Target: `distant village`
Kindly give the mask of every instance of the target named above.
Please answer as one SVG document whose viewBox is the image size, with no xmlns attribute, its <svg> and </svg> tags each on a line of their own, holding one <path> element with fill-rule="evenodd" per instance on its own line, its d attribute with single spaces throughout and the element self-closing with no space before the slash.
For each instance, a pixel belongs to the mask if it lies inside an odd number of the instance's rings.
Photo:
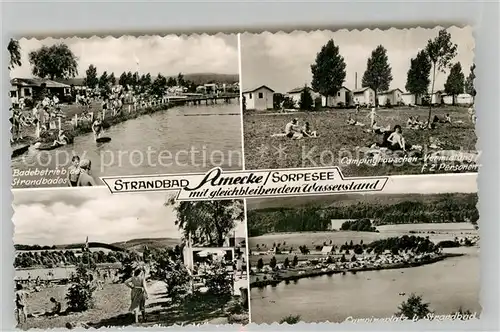
<svg viewBox="0 0 500 332">
<path fill-rule="evenodd" d="M 297 87 L 283 94 L 276 92 L 273 88 L 266 85 L 262 85 L 252 88 L 243 90 L 243 96 L 245 100 L 247 110 L 252 110 L 261 111 L 275 108 L 274 104 L 277 96 L 282 97 L 288 97 L 294 104 L 294 108 L 298 108 L 302 93 L 305 89 L 310 94 L 315 103 L 321 102 L 321 107 L 334 108 L 348 108 L 356 106 L 365 107 L 371 107 L 375 106 L 375 91 L 368 87 L 350 89 L 344 86 L 338 91 L 336 96 L 324 96 L 307 86 Z M 442 91 L 436 91 L 432 95 L 420 96 L 396 88 L 386 91 L 377 93 L 378 105 L 383 106 L 406 106 L 429 105 L 427 104 L 438 105 L 443 104 L 448 105 L 452 105 L 454 101 L 453 95 L 447 94 Z M 455 96 L 455 105 L 462 105 L 467 106 L 473 104 L 473 98 L 470 94 L 464 93 Z"/>
<path fill-rule="evenodd" d="M 73 91 L 79 94 L 86 95 L 91 93 L 92 89 L 86 86 L 84 78 L 62 79 L 53 79 L 55 80 L 36 78 L 15 78 L 10 81 L 11 85 L 10 90 L 10 98 L 13 105 L 19 104 L 20 99 L 32 98 L 45 87 L 49 95 L 57 96 L 61 102 L 68 102 L 72 99 Z M 194 95 L 206 96 L 207 95 L 216 95 L 228 93 L 239 93 L 239 82 L 232 83 L 216 83 L 207 83 L 189 87 L 174 85 L 166 87 L 165 93 L 165 97 L 171 96 Z M 121 86 L 116 84 L 111 87 L 112 89 Z"/>
</svg>

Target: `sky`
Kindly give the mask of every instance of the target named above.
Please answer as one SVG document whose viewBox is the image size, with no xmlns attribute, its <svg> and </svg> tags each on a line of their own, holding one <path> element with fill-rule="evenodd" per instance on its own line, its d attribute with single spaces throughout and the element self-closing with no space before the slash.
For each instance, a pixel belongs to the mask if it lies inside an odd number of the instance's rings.
<svg viewBox="0 0 500 332">
<path fill-rule="evenodd" d="M 160 73 L 165 76 L 173 76 L 181 72 L 185 74 L 198 73 L 238 74 L 238 48 L 237 35 L 230 35 L 218 34 L 216 35 L 193 35 L 188 37 L 174 35 L 162 36 L 146 36 L 142 37 L 126 36 L 119 38 L 105 37 L 54 39 L 50 38 L 42 40 L 24 38 L 19 40 L 21 50 L 22 66 L 14 68 L 10 73 L 10 78 L 28 78 L 32 77 L 28 54 L 44 46 L 49 46 L 63 42 L 68 45 L 78 59 L 78 77 L 84 77 L 86 69 L 92 64 L 96 66 L 99 76 L 103 71 L 114 72 L 117 77 L 125 71 L 139 71 L 140 74 L 149 73 L 154 76 Z"/>
<path fill-rule="evenodd" d="M 290 33 L 272 33 L 252 34 L 246 33 L 241 36 L 242 89 L 251 89 L 265 84 L 277 92 L 284 93 L 296 87 L 310 85 L 312 76 L 310 66 L 315 60 L 317 54 L 329 40 L 333 39 L 346 63 L 346 77 L 344 85 L 352 91 L 355 87 L 355 73 L 357 72 L 358 82 L 357 87 L 361 89 L 361 80 L 371 53 L 378 45 L 382 45 L 387 49 L 387 53 L 392 70 L 393 80 L 390 85 L 391 89 L 398 88 L 405 91 L 406 78 L 411 58 L 415 57 L 419 50 L 425 48 L 428 40 L 437 36 L 440 28 L 430 29 L 419 28 L 407 29 L 392 29 L 386 30 L 341 30 L 334 32 L 325 30 L 309 32 L 297 31 Z M 458 53 L 452 62 L 460 62 L 465 76 L 469 74 L 470 67 L 473 62 L 475 45 L 472 27 L 460 28 L 450 26 L 449 30 L 453 42 L 458 45 Z M 435 90 L 443 89 L 448 74 L 439 73 L 436 78 Z"/>
<path fill-rule="evenodd" d="M 111 243 L 140 238 L 181 238 L 181 233 L 175 224 L 176 214 L 171 206 L 164 206 L 170 195 L 165 193 L 129 194 L 111 194 L 107 188 L 65 189 L 33 190 L 25 190 L 15 191 L 13 205 L 14 210 L 13 221 L 15 229 L 14 234 L 14 243 L 19 244 L 57 245 L 62 244 L 83 243 L 88 235 L 89 241 Z M 235 231 L 238 238 L 246 235 L 244 223 L 239 223 Z"/>
</svg>

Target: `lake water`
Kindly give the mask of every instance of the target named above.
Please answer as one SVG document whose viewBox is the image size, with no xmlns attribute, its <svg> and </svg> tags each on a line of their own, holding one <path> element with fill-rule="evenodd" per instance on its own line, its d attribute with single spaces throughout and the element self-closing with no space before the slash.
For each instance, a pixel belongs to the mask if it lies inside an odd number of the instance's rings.
<svg viewBox="0 0 500 332">
<path fill-rule="evenodd" d="M 289 315 L 299 315 L 304 322 L 341 322 L 350 316 L 355 318 L 390 317 L 398 311 L 398 307 L 410 293 L 421 295 L 426 302 L 430 303 L 430 308 L 438 314 L 449 314 L 461 308 L 480 313 L 479 295 L 480 287 L 480 265 L 479 248 L 471 248 L 459 248 L 462 252 L 466 251 L 467 255 L 448 259 L 432 264 L 414 268 L 376 271 L 342 275 L 323 276 L 298 280 L 287 285 L 283 282 L 274 287 L 268 286 L 262 289 L 252 288 L 251 293 L 252 323 L 269 323 L 276 322 Z M 407 296 L 399 296 L 403 291 Z"/>
<path fill-rule="evenodd" d="M 54 169 L 67 169 L 74 154 L 92 161 L 92 174 L 94 178 L 110 175 L 135 175 L 203 172 L 217 166 L 227 169 L 241 169 L 242 160 L 241 145 L 241 120 L 239 104 L 233 100 L 231 104 L 185 106 L 177 107 L 132 119 L 108 128 L 104 135 L 112 138 L 112 142 L 96 145 L 92 133 L 76 137 L 73 144 L 50 151 L 40 151 L 32 149 L 25 154 L 12 160 L 13 177 L 16 181 L 15 170 Z M 14 183 L 15 187 L 40 187 L 67 186 L 66 184 L 56 183 L 18 184 Z M 66 178 L 62 175 L 51 175 L 46 178 Z M 37 179 L 41 176 L 20 177 L 24 179 Z"/>
<path fill-rule="evenodd" d="M 15 269 L 15 275 L 16 279 L 24 280 L 29 277 L 33 280 L 39 277 L 43 280 L 52 279 L 61 279 L 68 278 L 76 271 L 76 267 L 58 267 L 50 269 L 43 268 L 37 269 Z M 47 273 L 52 272 L 53 276 L 49 277 Z"/>
</svg>

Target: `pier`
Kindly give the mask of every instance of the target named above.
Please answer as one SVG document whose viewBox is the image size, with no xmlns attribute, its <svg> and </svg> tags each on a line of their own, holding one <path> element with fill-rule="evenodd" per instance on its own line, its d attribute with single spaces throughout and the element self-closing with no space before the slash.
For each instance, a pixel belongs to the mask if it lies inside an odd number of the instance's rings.
<svg viewBox="0 0 500 332">
<path fill-rule="evenodd" d="M 166 97 L 167 102 L 177 106 L 186 105 L 198 105 L 203 104 L 207 105 L 214 104 L 218 104 L 219 102 L 226 103 L 230 103 L 234 99 L 239 100 L 239 94 L 235 93 L 225 93 L 227 94 L 211 95 L 192 94 L 169 96 Z"/>
</svg>

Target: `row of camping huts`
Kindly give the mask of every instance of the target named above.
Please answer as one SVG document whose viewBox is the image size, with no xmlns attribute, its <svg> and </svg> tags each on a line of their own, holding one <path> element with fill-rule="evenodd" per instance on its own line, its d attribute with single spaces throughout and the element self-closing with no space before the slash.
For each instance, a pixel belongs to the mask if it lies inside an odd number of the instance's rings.
<svg viewBox="0 0 500 332">
<path fill-rule="evenodd" d="M 295 105 L 298 106 L 301 98 L 301 95 L 306 88 L 314 100 L 321 100 L 321 107 L 351 107 L 357 105 L 364 107 L 375 106 L 375 91 L 367 87 L 355 90 L 351 90 L 343 86 L 338 92 L 336 96 L 324 96 L 309 87 L 301 87 L 290 90 L 285 95 L 294 101 Z M 242 94 L 245 99 L 246 110 L 265 110 L 274 108 L 274 96 L 276 93 L 273 89 L 265 85 L 262 85 L 255 88 L 244 90 Z M 422 105 L 424 96 L 420 96 L 416 98 L 414 94 L 409 93 L 397 88 L 382 92 L 377 93 L 378 104 L 383 106 L 388 105 L 394 106 L 401 105 Z M 430 98 L 429 102 L 433 104 L 453 104 L 453 96 L 437 90 Z M 473 97 L 468 94 L 460 94 L 455 96 L 455 104 L 464 105 L 468 105 L 473 103 Z"/>
</svg>

